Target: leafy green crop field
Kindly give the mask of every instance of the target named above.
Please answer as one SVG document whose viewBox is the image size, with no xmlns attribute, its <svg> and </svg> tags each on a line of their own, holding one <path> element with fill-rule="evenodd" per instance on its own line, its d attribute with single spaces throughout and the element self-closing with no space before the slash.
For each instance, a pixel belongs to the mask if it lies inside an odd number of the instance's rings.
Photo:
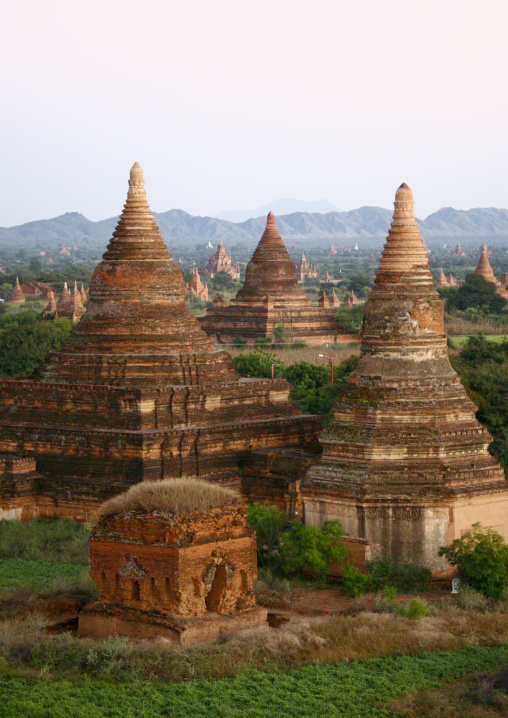
<svg viewBox="0 0 508 718">
<path fill-rule="evenodd" d="M 25 587 L 36 590 L 46 589 L 50 587 L 57 581 L 61 579 L 79 580 L 83 573 L 87 571 L 87 566 L 81 564 L 50 561 L 11 558 L 0 559 L 0 593 L 7 589 L 14 589 Z"/>
<path fill-rule="evenodd" d="M 458 679 L 470 673 L 497 668 L 508 663 L 508 643 L 500 647 L 476 647 L 453 651 L 371 660 L 360 663 L 332 665 L 315 665 L 283 675 L 256 672 L 249 676 L 213 681 L 200 681 L 171 685 L 157 682 L 118 684 L 85 680 L 77 684 L 45 678 L 23 679 L 6 675 L 0 678 L 0 718 L 138 718 L 324 718 L 382 718 L 390 714 L 379 705 L 384 702 L 422 690 L 436 688 L 446 682 Z"/>
</svg>

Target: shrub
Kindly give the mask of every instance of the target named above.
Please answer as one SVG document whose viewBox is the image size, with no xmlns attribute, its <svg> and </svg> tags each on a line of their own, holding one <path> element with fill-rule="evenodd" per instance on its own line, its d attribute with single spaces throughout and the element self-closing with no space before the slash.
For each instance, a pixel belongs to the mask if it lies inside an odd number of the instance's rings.
<svg viewBox="0 0 508 718">
<path fill-rule="evenodd" d="M 479 611 L 485 611 L 488 607 L 488 600 L 482 593 L 469 586 L 465 585 L 460 587 L 458 596 L 457 597 L 457 602 L 460 607 L 466 610 Z"/>
<path fill-rule="evenodd" d="M 285 368 L 283 362 L 277 359 L 273 354 L 259 348 L 258 350 L 249 352 L 241 353 L 232 358 L 235 368 L 241 376 L 263 377 L 270 378 L 272 371 L 272 363 L 274 366 L 274 373 L 276 377 L 283 376 Z"/>
<path fill-rule="evenodd" d="M 370 576 L 370 584 L 372 588 L 376 590 L 385 586 L 394 586 L 398 591 L 407 593 L 426 590 L 429 586 L 432 579 L 432 571 L 427 567 L 405 562 L 397 563 L 392 561 L 390 557 L 385 558 L 377 557 L 366 564 L 368 572 Z"/>
<path fill-rule="evenodd" d="M 321 528 L 309 525 L 306 526 L 298 522 L 293 522 L 289 530 L 281 534 L 279 541 L 281 556 L 281 567 L 284 573 L 288 574 L 295 573 L 301 573 L 305 570 L 309 570 L 318 575 L 324 581 L 330 571 L 331 562 L 335 562 L 344 567 L 348 564 L 349 559 L 346 546 L 338 540 L 343 536 L 343 530 L 339 521 L 326 521 Z"/>
<path fill-rule="evenodd" d="M 233 346 L 243 346 L 247 345 L 248 341 L 241 336 L 237 336 L 233 338 L 232 343 Z"/>
<path fill-rule="evenodd" d="M 410 602 L 409 606 L 406 612 L 407 617 L 411 619 L 418 619 L 428 614 L 428 610 L 427 606 L 423 602 L 416 598 L 413 598 Z"/>
<path fill-rule="evenodd" d="M 482 529 L 481 523 L 475 523 L 470 530 L 466 531 L 460 538 L 453 541 L 450 546 L 440 548 L 439 555 L 444 556 L 452 566 L 456 566 L 460 577 L 471 586 L 485 595 L 492 598 L 499 598 L 508 583 L 508 547 L 500 534 L 492 529 Z"/>
<path fill-rule="evenodd" d="M 357 333 L 361 330 L 363 322 L 363 312 L 364 304 L 359 304 L 352 307 L 341 306 L 337 311 L 335 317 L 338 327 L 343 331 L 347 333 Z"/>
<path fill-rule="evenodd" d="M 366 590 L 369 580 L 368 576 L 367 576 L 354 567 L 349 564 L 343 569 L 343 581 L 342 586 L 346 594 L 351 597 L 356 597 L 363 593 Z"/>
</svg>

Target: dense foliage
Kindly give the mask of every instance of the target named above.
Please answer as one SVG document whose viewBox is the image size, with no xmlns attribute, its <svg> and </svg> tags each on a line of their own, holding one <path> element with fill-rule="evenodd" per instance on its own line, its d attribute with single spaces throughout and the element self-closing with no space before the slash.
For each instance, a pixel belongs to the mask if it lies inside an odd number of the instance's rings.
<svg viewBox="0 0 508 718">
<path fill-rule="evenodd" d="M 338 327 L 344 332 L 350 334 L 358 334 L 362 328 L 363 320 L 363 314 L 364 304 L 358 304 L 351 307 L 342 306 L 338 308 L 335 317 Z"/>
<path fill-rule="evenodd" d="M 454 540 L 449 546 L 440 548 L 439 554 L 446 557 L 450 564 L 457 567 L 460 577 L 469 585 L 476 590 L 491 598 L 498 598 L 508 584 L 508 546 L 501 535 L 492 529 L 482 529 L 480 524 L 476 523 L 458 539 Z"/>
<path fill-rule="evenodd" d="M 287 367 L 271 353 L 265 350 L 258 350 L 239 354 L 232 359 L 237 371 L 243 376 L 271 377 L 271 368 L 273 363 L 275 377 L 285 377 L 292 386 L 289 397 L 292 402 L 306 413 L 329 414 L 337 397 L 338 391 L 345 383 L 358 364 L 359 357 L 351 357 L 338 365 L 334 366 L 334 383 L 331 385 L 331 367 L 327 364 L 313 364 L 307 361 L 297 362 Z"/>
<path fill-rule="evenodd" d="M 29 311 L 21 313 L 27 321 L 22 322 L 10 321 L 8 315 L 3 315 L 2 320 L 9 320 L 4 327 L 0 329 L 0 376 L 9 377 L 32 375 L 38 368 L 48 353 L 58 349 L 73 330 L 73 323 L 68 319 L 64 318 L 53 321 L 37 321 L 37 317 L 28 320 Z"/>
<path fill-rule="evenodd" d="M 465 281 L 458 287 L 446 288 L 440 288 L 439 292 L 445 300 L 445 307 L 448 312 L 454 309 L 463 310 L 472 309 L 481 311 L 487 314 L 500 312 L 507 307 L 507 300 L 496 293 L 496 286 L 492 283 L 485 280 L 482 276 L 473 273 L 467 275 Z"/>
<path fill-rule="evenodd" d="M 305 525 L 296 520 L 290 521 L 283 510 L 274 505 L 254 503 L 248 505 L 248 525 L 256 531 L 258 562 L 260 566 L 289 575 L 299 575 L 303 573 L 310 573 L 324 581 L 330 572 L 332 563 L 338 564 L 345 572 L 345 590 L 352 595 L 357 595 L 365 587 L 366 579 L 358 570 L 350 565 L 348 553 L 345 544 L 340 540 L 344 534 L 340 521 L 327 521 L 320 527 Z"/>
<path fill-rule="evenodd" d="M 458 373 L 470 397 L 478 406 L 477 417 L 480 422 L 487 426 L 494 439 L 489 449 L 508 472 L 508 341 L 500 342 L 490 342 L 481 337 L 470 337 L 457 358 L 452 358 L 452 365 Z"/>
</svg>

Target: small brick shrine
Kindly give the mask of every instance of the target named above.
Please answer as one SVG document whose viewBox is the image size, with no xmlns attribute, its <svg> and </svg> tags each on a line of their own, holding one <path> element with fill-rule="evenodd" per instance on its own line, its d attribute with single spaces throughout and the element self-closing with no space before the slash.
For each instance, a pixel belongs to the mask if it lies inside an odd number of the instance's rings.
<svg viewBox="0 0 508 718">
<path fill-rule="evenodd" d="M 124 635 L 141 638 L 164 636 L 184 646 L 216 639 L 220 634 L 264 624 L 266 620 L 266 611 L 256 606 L 252 583 L 257 577 L 255 532 L 247 526 L 246 509 L 238 492 L 199 480 L 175 479 L 158 482 L 149 482 L 132 487 L 127 493 L 114 498 L 104 504 L 90 539 L 90 574 L 98 587 L 99 599 L 80 614 L 79 634 L 102 638 L 112 635 Z"/>
</svg>

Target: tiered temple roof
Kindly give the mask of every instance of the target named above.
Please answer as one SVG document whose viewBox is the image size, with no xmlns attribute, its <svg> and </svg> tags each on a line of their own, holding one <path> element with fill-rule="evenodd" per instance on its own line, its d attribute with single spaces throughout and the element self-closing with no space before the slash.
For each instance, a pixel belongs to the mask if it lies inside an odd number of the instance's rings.
<svg viewBox="0 0 508 718">
<path fill-rule="evenodd" d="M 314 307 L 306 294 L 298 284 L 295 264 L 291 259 L 277 229 L 274 214 L 270 212 L 267 218 L 266 228 L 254 253 L 246 269 L 245 282 L 228 307 L 213 306 L 207 310 L 207 315 L 200 319 L 202 328 L 210 335 L 214 335 L 221 341 L 229 341 L 236 336 L 242 336 L 247 339 L 254 339 L 258 337 L 270 337 L 277 326 L 283 323 L 287 336 L 318 342 L 325 340 L 332 340 L 338 334 L 333 311 L 325 311 L 320 307 Z"/>
<path fill-rule="evenodd" d="M 508 538 L 508 491 L 503 469 L 487 450 L 491 437 L 475 417 L 476 407 L 469 399 L 448 359 L 444 326 L 444 309 L 434 285 L 424 247 L 415 219 L 412 192 L 404 183 L 397 191 L 393 218 L 372 291 L 365 305 L 360 361 L 346 388 L 340 391 L 331 425 L 322 433 L 323 456 L 302 483 L 306 522 L 318 524 L 327 519 L 340 519 L 347 534 L 370 541 L 372 554 L 429 565 L 437 572 L 446 569 L 446 562 L 438 557 L 439 546 L 449 542 L 476 521 L 495 528 Z"/>
<path fill-rule="evenodd" d="M 238 280 L 240 277 L 240 268 L 232 262 L 231 255 L 226 250 L 221 239 L 216 251 L 212 255 L 205 269 L 206 274 L 212 278 L 219 272 L 224 272 L 230 275 L 233 279 Z"/>
<path fill-rule="evenodd" d="M 306 277 L 313 278 L 317 278 L 317 270 L 315 266 L 310 264 L 306 258 L 303 251 L 300 261 L 296 264 L 297 275 L 297 279 L 300 283 L 304 281 Z"/>
<path fill-rule="evenodd" d="M 186 289 L 194 294 L 198 298 L 202 301 L 208 301 L 209 296 L 208 293 L 208 288 L 207 284 L 202 282 L 199 273 L 197 269 L 192 269 L 191 280 L 186 286 Z"/>
<path fill-rule="evenodd" d="M 289 386 L 285 380 L 240 379 L 227 352 L 215 349 L 185 305 L 183 275 L 168 252 L 147 203 L 141 167 L 136 163 L 131 170 L 127 201 L 107 249 L 92 278 L 87 312 L 60 350 L 49 355 L 40 372 L 40 381 L 0 379 L 0 452 L 34 454 L 41 477 L 32 505 L 42 514 L 84 519 L 102 500 L 142 480 L 194 476 L 229 483 L 262 500 L 271 496 L 283 506 L 288 503 L 290 477 L 279 477 L 270 484 L 269 472 L 249 472 L 249 460 L 259 450 L 284 451 L 288 446 L 298 453 L 307 447 L 316 452 L 321 417 L 302 415 L 288 400 Z M 241 460 L 244 472 L 237 471 Z"/>
</svg>

